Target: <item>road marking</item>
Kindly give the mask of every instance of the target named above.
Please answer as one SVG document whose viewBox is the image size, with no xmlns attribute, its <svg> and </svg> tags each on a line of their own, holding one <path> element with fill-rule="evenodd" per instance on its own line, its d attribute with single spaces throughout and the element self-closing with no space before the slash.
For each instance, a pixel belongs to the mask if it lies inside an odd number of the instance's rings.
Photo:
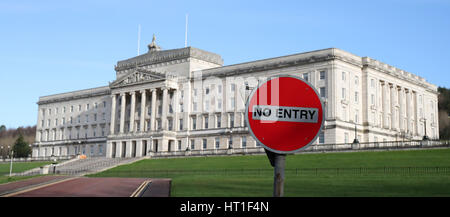
<svg viewBox="0 0 450 217">
<path fill-rule="evenodd" d="M 145 180 L 130 196 L 131 197 L 138 197 L 148 184 L 152 182 L 151 179 L 147 179 L 149 180 Z"/>
<path fill-rule="evenodd" d="M 54 182 L 45 184 L 44 185 L 40 185 L 35 187 L 33 187 L 16 192 L 0 196 L 3 197 L 11 197 L 20 194 L 35 190 L 49 186 L 57 184 L 68 181 L 79 178 L 80 177 L 72 177 L 68 178 Z"/>
</svg>

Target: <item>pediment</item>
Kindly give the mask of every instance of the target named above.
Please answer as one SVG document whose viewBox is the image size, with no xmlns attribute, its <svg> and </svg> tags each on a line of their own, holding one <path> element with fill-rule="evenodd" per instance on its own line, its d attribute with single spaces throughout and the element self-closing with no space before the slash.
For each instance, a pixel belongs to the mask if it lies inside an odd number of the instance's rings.
<svg viewBox="0 0 450 217">
<path fill-rule="evenodd" d="M 164 74 L 163 74 L 156 72 L 137 68 L 133 71 L 123 76 L 110 84 L 110 88 L 132 85 L 136 84 L 149 82 L 154 80 L 158 80 L 165 79 L 165 78 Z"/>
</svg>

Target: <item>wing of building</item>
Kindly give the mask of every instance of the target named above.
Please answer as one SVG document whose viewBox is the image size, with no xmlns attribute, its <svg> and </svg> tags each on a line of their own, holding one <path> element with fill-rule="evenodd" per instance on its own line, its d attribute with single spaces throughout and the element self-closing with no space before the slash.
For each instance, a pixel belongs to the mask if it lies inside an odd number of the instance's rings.
<svg viewBox="0 0 450 217">
<path fill-rule="evenodd" d="M 116 79 L 107 86 L 41 97 L 38 102 L 39 107 L 36 142 L 33 146 L 33 157 L 84 155 L 92 156 L 123 157 L 137 157 L 160 153 L 183 152 L 187 150 L 219 150 L 231 148 L 260 148 L 249 134 L 244 119 L 245 102 L 251 88 L 271 75 L 286 74 L 297 75 L 314 85 L 319 91 L 325 105 L 326 119 L 324 129 L 316 143 L 351 143 L 355 137 L 361 142 L 390 141 L 400 139 L 421 139 L 425 134 L 431 138 L 439 138 L 437 87 L 418 76 L 367 57 L 361 57 L 336 48 L 332 48 L 232 65 L 224 66 L 220 55 L 192 47 L 168 50 L 161 50 L 154 40 L 150 45 L 147 53 L 128 59 L 120 61 L 115 65 Z"/>
</svg>

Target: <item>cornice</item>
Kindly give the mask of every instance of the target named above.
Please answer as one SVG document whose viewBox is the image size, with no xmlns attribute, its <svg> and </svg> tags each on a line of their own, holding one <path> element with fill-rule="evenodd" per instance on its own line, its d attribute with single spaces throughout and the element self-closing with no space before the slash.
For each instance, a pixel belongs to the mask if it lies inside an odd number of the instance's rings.
<svg viewBox="0 0 450 217">
<path fill-rule="evenodd" d="M 106 87 L 102 87 L 96 88 L 83 90 L 65 93 L 55 95 L 40 97 L 39 101 L 37 103 L 38 105 L 42 105 L 51 103 L 60 102 L 79 99 L 94 97 L 98 96 L 109 95 L 111 91 L 109 87 L 105 86 Z"/>
</svg>

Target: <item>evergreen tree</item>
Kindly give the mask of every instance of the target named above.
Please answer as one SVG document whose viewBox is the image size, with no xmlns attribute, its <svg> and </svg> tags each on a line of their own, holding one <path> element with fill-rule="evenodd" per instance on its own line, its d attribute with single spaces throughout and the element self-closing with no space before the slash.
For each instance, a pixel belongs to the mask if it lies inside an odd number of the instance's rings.
<svg viewBox="0 0 450 217">
<path fill-rule="evenodd" d="M 24 139 L 24 138 L 21 133 L 13 146 L 14 156 L 15 157 L 19 158 L 22 157 L 28 157 L 29 154 L 31 154 L 31 149 L 28 144 Z"/>
<path fill-rule="evenodd" d="M 0 132 L 5 131 L 6 131 L 6 126 L 5 125 L 1 125 L 0 128 Z"/>
</svg>

